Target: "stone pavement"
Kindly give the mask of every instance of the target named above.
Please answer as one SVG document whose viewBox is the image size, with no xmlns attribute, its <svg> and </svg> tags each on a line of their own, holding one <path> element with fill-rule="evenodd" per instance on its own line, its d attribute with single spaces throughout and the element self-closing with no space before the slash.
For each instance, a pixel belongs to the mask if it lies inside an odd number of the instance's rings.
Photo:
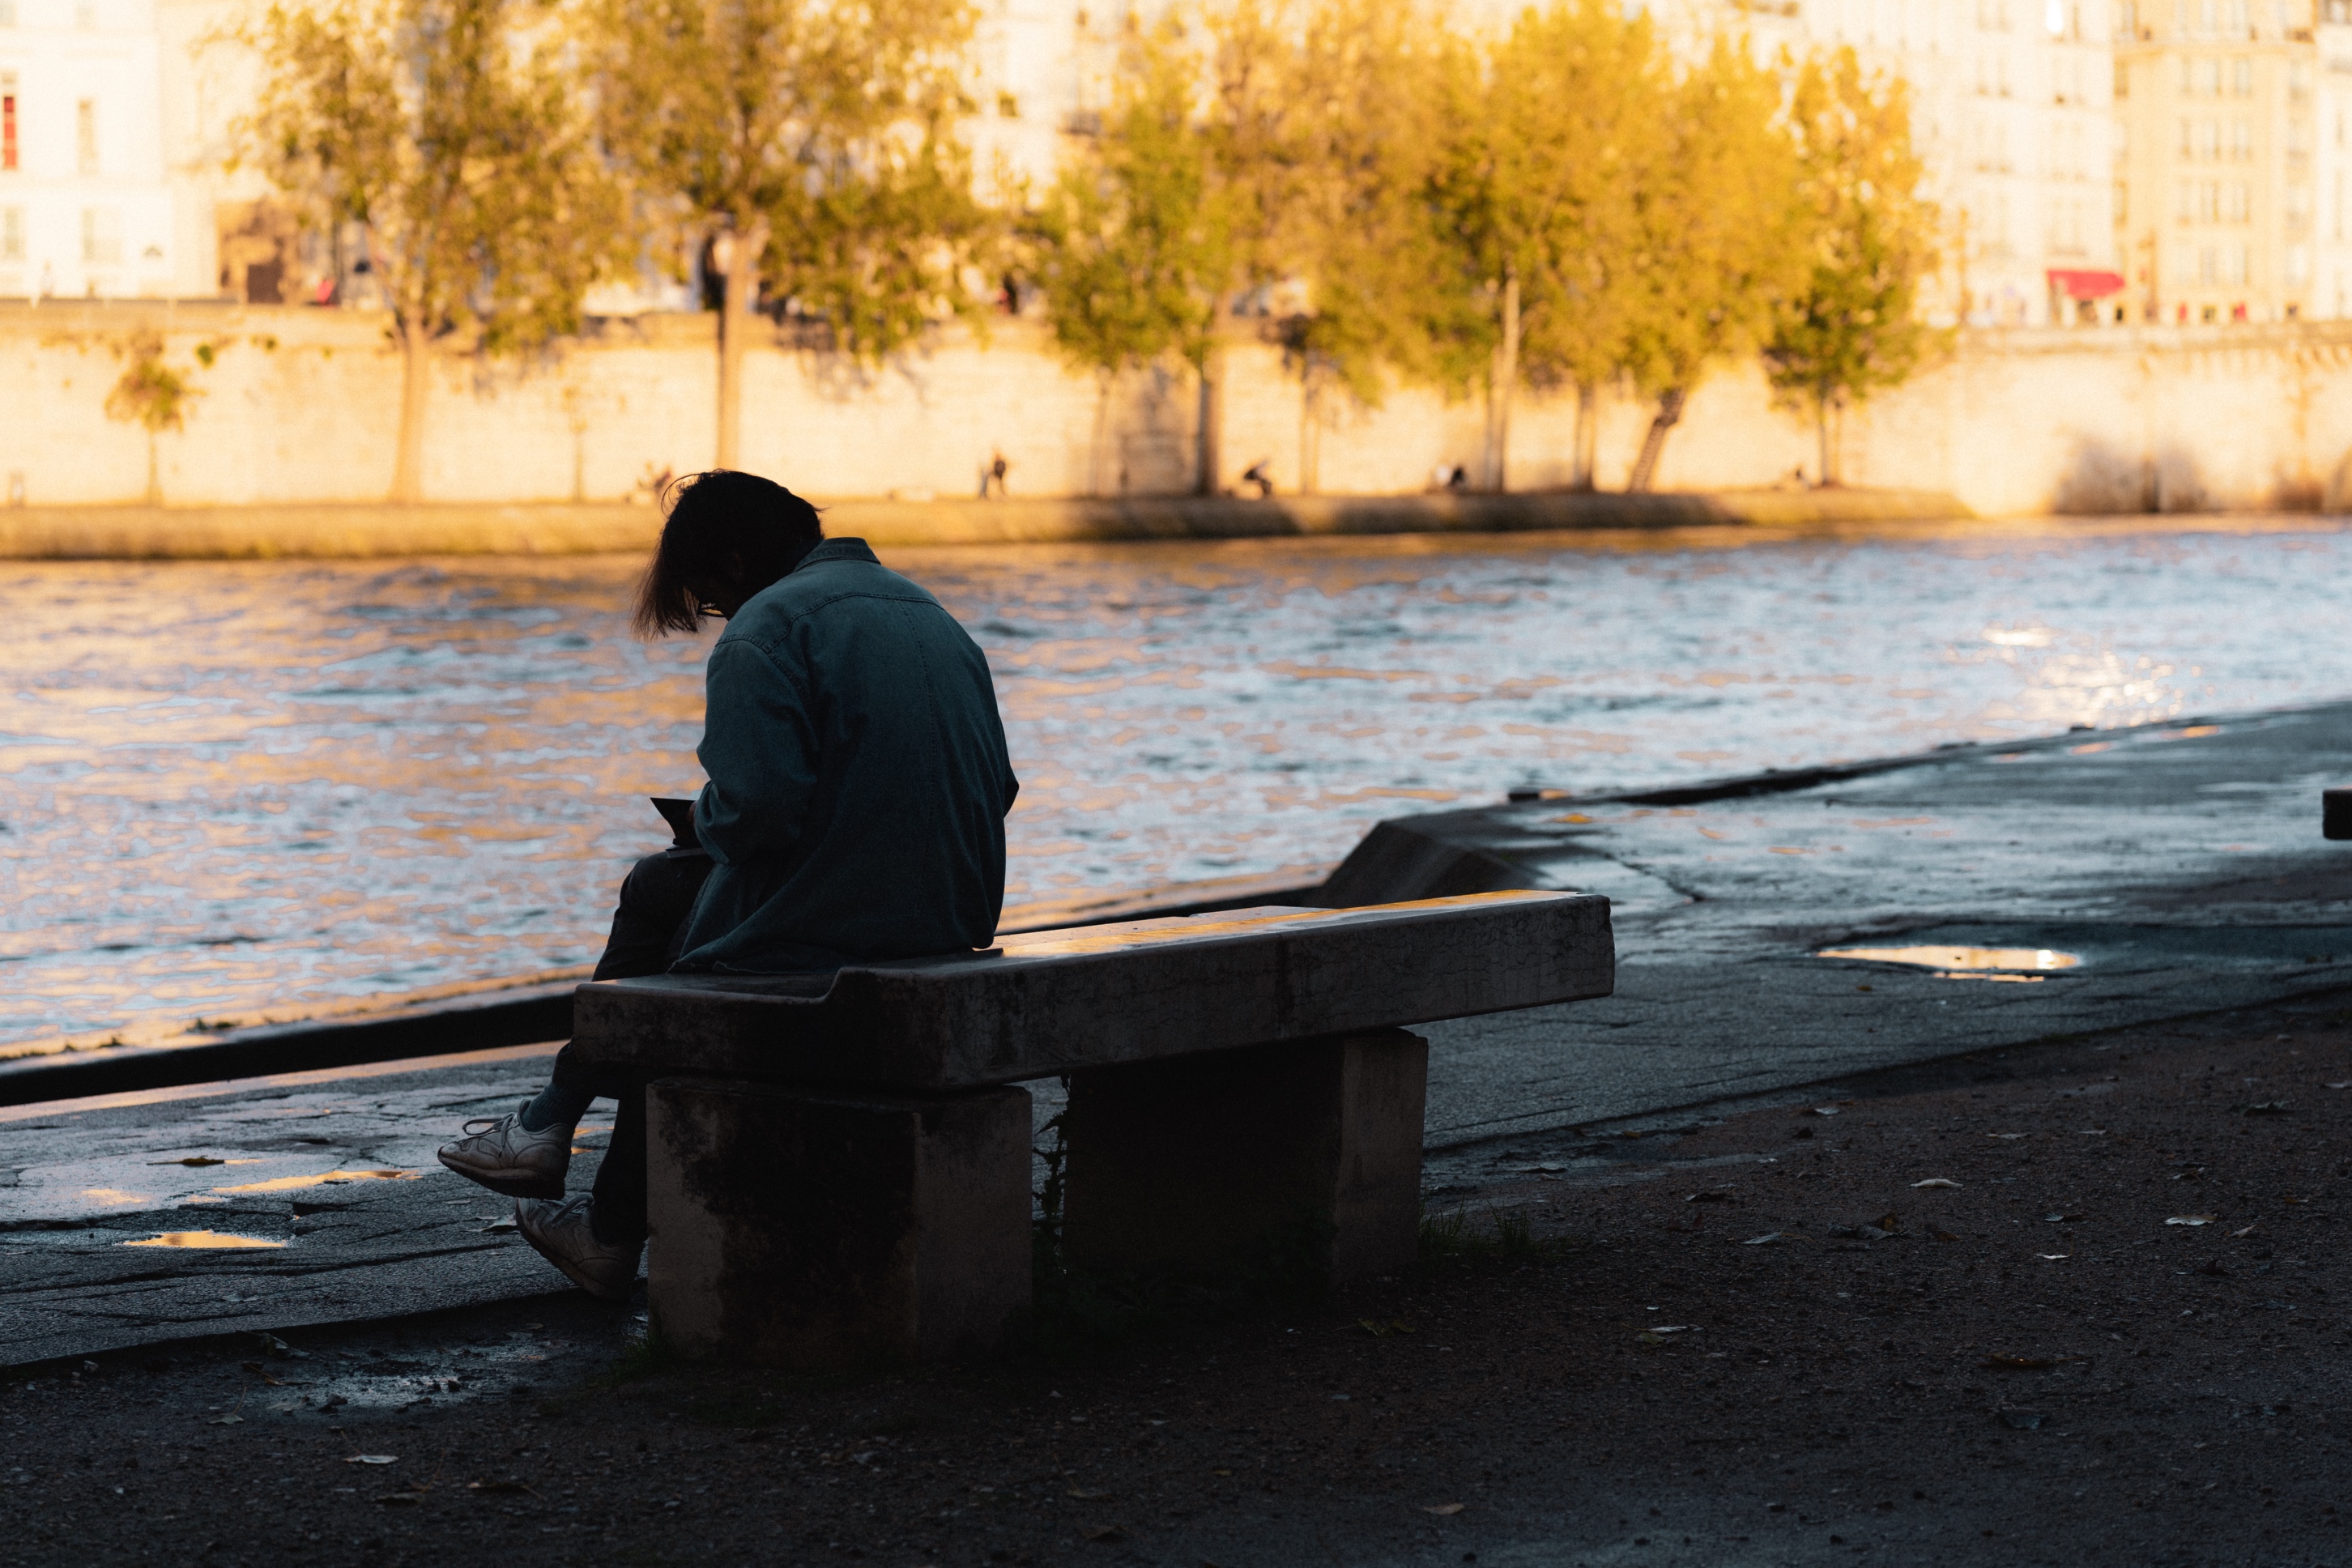
<svg viewBox="0 0 2352 1568">
<path fill-rule="evenodd" d="M 1877 1068 L 2284 998 L 2352 984 L 2352 846 L 2320 837 L 2320 790 L 2352 780 L 2352 703 L 2309 710 L 1949 751 L 1843 776 L 1744 781 L 1637 797 L 1541 801 L 1407 819 L 1411 832 L 1483 858 L 1450 873 L 1485 885 L 1575 888 L 1612 898 L 1619 960 L 1616 994 L 1609 1000 L 1433 1025 L 1428 1132 L 1433 1151 L 1776 1091 Z M 1939 965 L 1818 958 L 1823 949 L 1929 946 L 2050 950 L 2075 964 L 1995 980 Z"/>
<path fill-rule="evenodd" d="M 0 1110 L 0 1363 L 31 1362 L 181 1337 L 397 1316 L 553 1290 L 566 1284 L 511 1232 L 510 1203 L 444 1171 L 433 1152 L 466 1118 L 503 1113 L 542 1081 L 553 1045 L 166 1090 Z M 593 1180 L 595 1150 L 609 1125 L 584 1123 L 575 1180 Z"/>
<path fill-rule="evenodd" d="M 1596 1123 L 1676 1118 L 1871 1069 L 2352 986 L 2352 847 L 2319 837 L 2319 790 L 2352 779 L 2352 703 L 2303 710 L 1951 751 L 1830 774 L 1786 775 L 1634 797 L 1554 799 L 1406 819 L 1395 827 L 1432 853 L 1377 890 L 1391 898 L 1517 885 L 1582 889 L 1615 900 L 1619 990 L 1611 999 L 1432 1026 L 1428 1187 L 1474 1189 L 1505 1168 L 1584 1159 Z M 20 1363 L 193 1334 L 382 1317 L 551 1290 L 562 1281 L 496 1223 L 508 1205 L 440 1170 L 431 1152 L 467 1117 L 501 1112 L 539 1083 L 551 1046 L 0 1110 L 0 1363 Z M 1818 957 L 1825 947 L 2044 948 L 2077 963 L 1994 981 L 1954 967 Z M 228 1249 L 129 1245 L 199 1229 L 283 1245 Z M 1057 1109 L 1057 1089 L 1035 1083 L 1040 1118 Z"/>
</svg>

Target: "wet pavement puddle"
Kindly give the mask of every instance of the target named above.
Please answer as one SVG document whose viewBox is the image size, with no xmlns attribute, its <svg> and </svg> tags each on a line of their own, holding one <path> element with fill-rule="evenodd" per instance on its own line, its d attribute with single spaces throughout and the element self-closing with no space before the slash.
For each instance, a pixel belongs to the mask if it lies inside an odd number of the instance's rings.
<svg viewBox="0 0 2352 1568">
<path fill-rule="evenodd" d="M 215 1188 L 215 1192 L 225 1194 L 253 1194 L 283 1192 L 369 1181 L 411 1181 L 420 1179 L 428 1173 L 410 1169 L 348 1170 L 339 1169 L 315 1175 L 292 1175 L 269 1179 L 259 1182 Z"/>
<path fill-rule="evenodd" d="M 1929 945 L 1833 948 L 1821 951 L 1815 955 L 1824 959 L 1901 964 L 1927 969 L 1937 978 L 2027 983 L 2039 982 L 2046 972 L 2068 970 L 2082 964 L 2081 955 L 2054 949 Z"/>
<path fill-rule="evenodd" d="M 201 1230 L 197 1231 L 167 1232 L 122 1243 L 125 1247 L 235 1250 L 256 1249 L 281 1249 L 290 1246 L 289 1242 L 240 1234 Z"/>
</svg>

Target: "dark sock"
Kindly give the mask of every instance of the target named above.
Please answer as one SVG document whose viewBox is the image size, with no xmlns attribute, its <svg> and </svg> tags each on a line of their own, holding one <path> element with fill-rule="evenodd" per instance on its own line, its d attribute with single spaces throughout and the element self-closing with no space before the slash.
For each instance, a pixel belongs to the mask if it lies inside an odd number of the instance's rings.
<svg viewBox="0 0 2352 1568">
<path fill-rule="evenodd" d="M 642 1245 L 646 1239 L 646 1226 L 641 1216 L 631 1220 L 615 1219 L 610 1222 L 605 1221 L 595 1205 L 592 1202 L 589 1214 L 589 1222 L 592 1234 L 599 1243 L 607 1247 L 623 1247 Z"/>
<path fill-rule="evenodd" d="M 518 1113 L 520 1125 L 526 1131 L 538 1132 L 558 1126 L 575 1127 L 589 1108 L 594 1095 L 552 1082 L 533 1099 L 524 1103 Z"/>
</svg>

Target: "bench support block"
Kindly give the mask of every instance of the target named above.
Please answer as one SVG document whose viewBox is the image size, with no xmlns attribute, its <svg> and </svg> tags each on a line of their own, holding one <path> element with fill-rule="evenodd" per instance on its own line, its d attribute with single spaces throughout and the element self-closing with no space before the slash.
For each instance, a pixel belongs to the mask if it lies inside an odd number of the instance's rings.
<svg viewBox="0 0 2352 1568">
<path fill-rule="evenodd" d="M 807 1370 L 843 1370 L 937 1361 L 992 1344 L 1031 1296 L 1031 1100 L 1024 1089 L 1001 1088 L 940 1096 L 871 1095 L 724 1079 L 668 1078 L 648 1087 L 649 1303 L 656 1330 L 682 1351 Z"/>
<path fill-rule="evenodd" d="M 1402 1029 L 1386 1029 L 1073 1073 L 1065 1126 L 1067 1189 L 1063 1245 L 1072 1264 L 1088 1269 L 1202 1277 L 1307 1265 L 1338 1283 L 1393 1271 L 1411 1264 L 1417 1251 L 1427 1041 Z"/>
</svg>

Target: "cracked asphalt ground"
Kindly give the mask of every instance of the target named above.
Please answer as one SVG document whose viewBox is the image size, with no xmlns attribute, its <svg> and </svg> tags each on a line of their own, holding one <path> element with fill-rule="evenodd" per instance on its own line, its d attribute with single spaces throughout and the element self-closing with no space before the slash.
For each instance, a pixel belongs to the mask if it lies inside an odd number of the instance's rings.
<svg viewBox="0 0 2352 1568">
<path fill-rule="evenodd" d="M 2331 1563 L 2352 1559 L 2339 1509 L 2352 1510 L 2344 1210 L 2352 1198 L 2352 994 L 2093 1037 L 1845 1080 L 1794 1099 L 1560 1132 L 1487 1150 L 1450 1182 L 1471 1238 L 1529 1232 L 1307 1309 L 1265 1309 L 1139 1333 L 1084 1353 L 1026 1354 L 904 1378 L 812 1387 L 740 1367 L 666 1366 L 626 1347 L 638 1319 L 571 1295 L 525 1299 L 388 1324 L 289 1331 L 282 1351 L 250 1333 L 13 1370 L 0 1396 L 0 1559 L 24 1563 Z"/>
</svg>

